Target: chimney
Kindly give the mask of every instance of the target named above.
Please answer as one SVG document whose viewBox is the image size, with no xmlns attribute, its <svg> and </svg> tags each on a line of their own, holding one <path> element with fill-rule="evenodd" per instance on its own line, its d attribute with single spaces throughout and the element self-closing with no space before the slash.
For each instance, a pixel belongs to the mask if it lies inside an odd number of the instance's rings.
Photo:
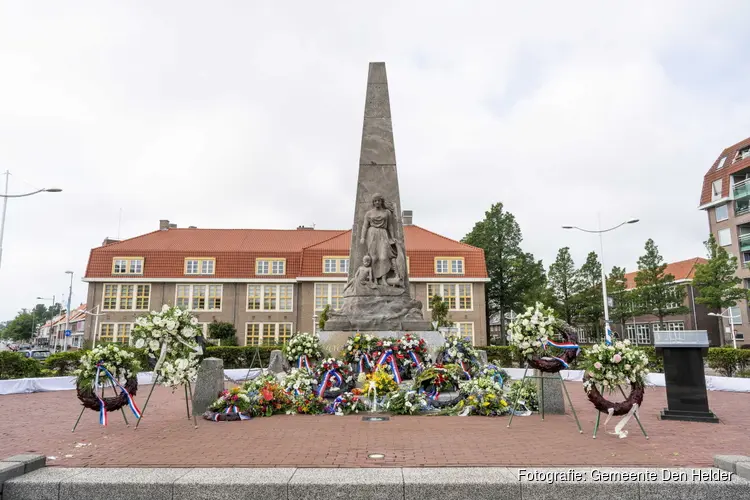
<svg viewBox="0 0 750 500">
<path fill-rule="evenodd" d="M 168 226 L 168 229 L 172 229 L 177 228 L 177 225 L 172 223 L 171 222 Z"/>
<path fill-rule="evenodd" d="M 103 242 L 102 245 L 102 246 L 106 246 L 111 244 L 119 242 L 121 240 L 115 239 L 111 239 L 113 238 L 106 237 Z"/>
<path fill-rule="evenodd" d="M 197 227 L 195 226 L 189 226 L 188 229 L 197 229 Z"/>
<path fill-rule="evenodd" d="M 402 213 L 402 219 L 403 225 L 412 225 L 413 217 L 413 211 L 411 210 L 404 210 Z"/>
<path fill-rule="evenodd" d="M 159 229 L 162 230 L 168 230 L 170 225 L 169 220 L 164 220 L 164 219 L 159 221 Z"/>
<path fill-rule="evenodd" d="M 314 230 L 314 226 L 310 227 L 304 226 L 305 225 L 301 225 L 297 227 L 297 230 Z"/>
</svg>

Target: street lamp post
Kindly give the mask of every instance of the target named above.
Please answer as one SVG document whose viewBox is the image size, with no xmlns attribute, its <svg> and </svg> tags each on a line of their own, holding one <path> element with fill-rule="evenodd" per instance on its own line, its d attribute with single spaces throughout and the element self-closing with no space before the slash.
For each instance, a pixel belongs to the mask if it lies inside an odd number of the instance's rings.
<svg viewBox="0 0 750 500">
<path fill-rule="evenodd" d="M 736 350 L 737 346 L 737 341 L 733 326 L 733 320 L 732 322 L 733 317 L 730 313 L 730 309 L 727 307 L 727 315 L 714 313 L 708 313 L 708 316 L 720 317 L 721 319 L 722 328 L 725 328 L 724 323 L 724 319 L 730 320 L 730 326 L 729 326 L 731 333 L 733 344 L 733 346 Z M 724 339 L 725 332 L 722 332 L 721 338 Z"/>
<path fill-rule="evenodd" d="M 65 330 L 63 333 L 63 337 L 62 350 L 65 351 L 67 347 L 67 343 L 66 336 L 70 326 L 69 322 L 71 314 L 72 285 L 73 281 L 73 271 L 66 271 L 65 273 L 70 275 L 70 281 L 68 298 L 67 305 L 66 317 Z"/>
<path fill-rule="evenodd" d="M 9 198 L 17 198 L 29 196 L 43 192 L 61 192 L 62 190 L 58 188 L 49 188 L 41 189 L 31 192 L 22 194 L 10 195 L 8 193 L 10 171 L 4 172 L 5 178 L 5 187 L 4 194 L 0 195 L 3 199 L 3 206 L 2 215 L 0 218 L 0 266 L 2 262 L 3 243 L 5 219 L 7 210 L 7 203 Z"/>
<path fill-rule="evenodd" d="M 610 228 L 602 230 L 600 218 L 599 219 L 598 230 L 589 230 L 570 225 L 562 226 L 563 229 L 574 229 L 588 233 L 598 234 L 600 245 L 600 259 L 601 269 L 602 289 L 605 323 L 605 339 L 607 343 L 611 343 L 611 339 L 608 303 L 607 297 L 606 278 L 603 256 L 603 238 L 601 234 L 612 231 L 624 225 L 637 223 L 640 219 L 630 219 Z"/>
<path fill-rule="evenodd" d="M 54 307 L 56 299 L 56 298 L 55 294 L 51 299 L 50 298 L 46 298 L 39 296 L 38 295 L 37 300 L 47 300 L 51 300 L 51 306 L 50 313 Z M 54 316 L 54 315 L 49 318 L 50 326 L 48 333 L 48 341 L 49 339 L 49 335 L 51 332 L 51 326 L 52 320 Z"/>
</svg>

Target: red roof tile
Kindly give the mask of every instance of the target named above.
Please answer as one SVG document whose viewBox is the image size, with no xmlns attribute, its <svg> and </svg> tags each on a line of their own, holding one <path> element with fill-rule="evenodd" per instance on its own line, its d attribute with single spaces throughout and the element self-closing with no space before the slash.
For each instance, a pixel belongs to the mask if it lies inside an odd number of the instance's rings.
<svg viewBox="0 0 750 500">
<path fill-rule="evenodd" d="M 675 281 L 682 280 L 689 280 L 693 278 L 696 264 L 704 264 L 709 261 L 703 258 L 698 257 L 690 259 L 668 264 L 664 274 L 670 274 L 674 276 Z M 635 277 L 638 272 L 633 272 L 625 274 L 626 288 L 629 289 L 635 288 Z"/>
</svg>

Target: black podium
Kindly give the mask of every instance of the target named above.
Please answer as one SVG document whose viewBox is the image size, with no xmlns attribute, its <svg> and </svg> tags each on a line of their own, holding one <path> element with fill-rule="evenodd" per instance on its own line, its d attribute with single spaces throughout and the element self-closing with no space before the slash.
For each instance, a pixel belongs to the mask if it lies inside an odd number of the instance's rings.
<svg viewBox="0 0 750 500">
<path fill-rule="evenodd" d="M 693 331 L 654 331 L 654 344 L 657 353 L 662 354 L 664 361 L 664 370 L 668 407 L 662 410 L 660 416 L 661 420 L 673 420 L 718 423 L 719 419 L 709 410 L 703 359 L 707 354 L 709 344 L 706 330 L 695 330 Z"/>
</svg>

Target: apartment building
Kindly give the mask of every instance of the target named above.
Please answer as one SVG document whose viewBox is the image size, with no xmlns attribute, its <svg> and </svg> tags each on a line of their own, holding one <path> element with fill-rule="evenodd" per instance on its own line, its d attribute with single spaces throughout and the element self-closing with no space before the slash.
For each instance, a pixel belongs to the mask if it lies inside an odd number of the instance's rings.
<svg viewBox="0 0 750 500">
<path fill-rule="evenodd" d="M 318 317 L 327 304 L 334 310 L 341 307 L 349 269 L 350 231 L 300 227 L 294 230 L 179 228 L 163 219 L 157 231 L 123 241 L 106 240 L 102 246 L 92 249 L 84 281 L 89 284 L 87 302 L 92 308 L 99 304 L 99 327 L 95 333 L 92 321 L 85 324 L 85 339 L 92 339 L 95 334 L 99 341 L 128 343 L 135 318 L 165 304 L 181 306 L 196 315 L 205 332 L 212 321 L 226 321 L 236 325 L 238 345 L 280 345 L 296 331 L 315 331 Z M 437 293 L 449 302 L 450 316 L 461 333 L 478 345 L 487 344 L 485 290 L 488 279 L 483 250 L 442 236 L 412 224 L 412 214 L 406 211 L 403 218 L 408 268 L 412 295 L 423 303 L 425 317 L 430 318 L 429 299 Z"/>
<path fill-rule="evenodd" d="M 684 314 L 674 314 L 665 316 L 662 327 L 657 316 L 653 315 L 645 315 L 635 316 L 626 322 L 623 329 L 623 325 L 613 324 L 613 328 L 617 330 L 623 338 L 628 338 L 634 343 L 640 345 L 653 345 L 653 332 L 658 331 L 662 328 L 669 331 L 698 330 L 708 330 L 710 346 L 721 346 L 720 330 L 717 317 L 707 316 L 711 311 L 703 305 L 696 303 L 695 298 L 700 294 L 692 284 L 696 264 L 707 263 L 706 259 L 700 258 L 695 258 L 668 264 L 664 274 L 673 274 L 675 286 L 682 286 L 686 292 L 682 303 L 673 303 L 668 309 L 676 310 L 682 306 L 688 309 Z M 636 288 L 635 279 L 637 272 L 632 272 L 625 275 L 625 282 L 626 290 L 632 290 Z"/>
<path fill-rule="evenodd" d="M 699 208 L 707 213 L 710 233 L 714 235 L 718 243 L 738 259 L 737 276 L 743 280 L 743 286 L 750 289 L 750 137 L 723 150 L 705 175 L 701 195 Z M 739 343 L 750 336 L 750 315 L 747 303 L 743 301 L 728 311 L 721 311 L 724 315 L 731 316 L 731 328 L 729 333 L 724 333 L 723 344 L 732 345 L 731 333 L 736 332 Z"/>
</svg>

